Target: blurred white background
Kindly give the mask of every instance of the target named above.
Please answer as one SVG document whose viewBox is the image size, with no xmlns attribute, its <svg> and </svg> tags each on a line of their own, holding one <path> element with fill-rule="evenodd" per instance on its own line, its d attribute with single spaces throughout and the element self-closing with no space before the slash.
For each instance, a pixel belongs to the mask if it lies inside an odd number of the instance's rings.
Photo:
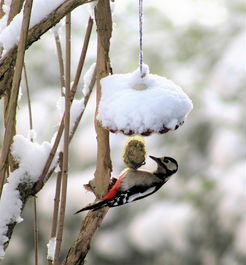
<svg viewBox="0 0 246 265">
<path fill-rule="evenodd" d="M 110 210 L 94 240 L 87 261 L 87 265 L 132 265 L 136 264 L 149 265 L 246 265 L 246 131 L 246 121 L 245 107 L 246 101 L 245 54 L 245 14 L 246 8 L 244 0 L 144 0 L 144 62 L 150 66 L 151 73 L 165 76 L 181 86 L 193 101 L 194 108 L 183 126 L 176 131 L 163 135 L 154 135 L 146 138 L 148 153 L 155 156 L 169 155 L 177 159 L 180 166 L 179 170 L 159 192 L 139 202 Z M 50 30 L 26 52 L 26 62 L 31 92 L 34 127 L 37 133 L 37 142 L 50 141 L 59 124 L 59 115 L 56 105 L 60 92 L 58 65 L 54 38 Z M 94 177 L 96 158 L 96 141 L 93 120 L 95 108 L 95 93 L 93 93 L 79 128 L 70 146 L 68 196 L 63 251 L 64 256 L 77 234 L 83 215 L 72 215 L 76 210 L 94 200 L 94 196 L 83 189 L 83 184 Z M 138 2 L 131 0 L 116 0 L 114 12 L 114 29 L 111 44 L 111 61 L 114 73 L 125 73 L 133 71 L 138 67 Z M 26 206 L 23 216 L 24 222 L 17 226 L 2 265 L 14 264 L 23 265 L 33 264 L 33 235 L 30 228 L 33 222 L 32 201 Z M 45 264 L 46 248 L 50 233 L 55 185 L 55 178 L 52 178 L 38 196 L 40 243 L 40 264 Z M 74 76 L 88 18 L 88 11 L 85 5 L 72 12 L 72 70 Z M 111 154 L 113 166 L 112 176 L 117 176 L 124 166 L 121 157 L 127 136 L 111 135 Z M 23 82 L 22 97 L 19 102 L 17 132 L 27 137 L 29 125 L 26 92 Z M 96 34 L 94 29 L 83 74 L 96 59 Z M 154 165 L 148 158 L 145 168 L 153 169 Z M 81 97 L 82 81 L 76 97 Z M 64 27 L 60 35 L 64 40 Z"/>
</svg>

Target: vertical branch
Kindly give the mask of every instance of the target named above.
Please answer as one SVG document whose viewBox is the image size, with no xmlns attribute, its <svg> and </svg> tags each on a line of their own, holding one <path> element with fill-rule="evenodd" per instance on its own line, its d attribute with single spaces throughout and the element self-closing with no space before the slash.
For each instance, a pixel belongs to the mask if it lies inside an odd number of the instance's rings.
<svg viewBox="0 0 246 265">
<path fill-rule="evenodd" d="M 35 265 L 38 265 L 38 227 L 37 208 L 37 200 L 35 196 L 33 198 L 34 216 L 34 237 L 35 255 Z M 31 131 L 33 128 L 32 113 L 31 102 L 29 86 L 28 81 L 26 68 L 25 63 L 23 63 L 24 77 L 25 82 L 26 86 L 27 96 L 28 105 L 29 119 L 29 125 Z M 31 135 L 31 141 L 33 142 L 34 139 L 33 139 Z"/>
<path fill-rule="evenodd" d="M 54 201 L 54 205 L 52 222 L 51 235 L 50 237 L 53 238 L 55 238 L 57 233 L 58 215 L 59 211 L 60 198 L 61 188 L 62 170 L 62 162 L 63 160 L 62 155 L 62 151 L 60 154 L 59 160 L 60 170 L 57 175 L 56 186 L 55 196 Z M 48 259 L 47 265 L 52 265 L 53 260 Z"/>
<path fill-rule="evenodd" d="M 65 105 L 64 128 L 64 142 L 63 155 L 62 178 L 61 203 L 60 206 L 59 221 L 57 235 L 55 255 L 54 261 L 54 265 L 59 265 L 59 259 L 63 234 L 64 223 L 65 215 L 66 200 L 67 188 L 68 163 L 68 154 L 69 138 L 70 106 L 70 71 L 71 65 L 70 67 L 71 55 L 71 14 L 68 14 L 66 18 L 66 70 L 65 68 L 66 74 L 66 84 L 65 101 Z"/>
<path fill-rule="evenodd" d="M 101 94 L 100 79 L 110 73 L 110 65 L 109 54 L 110 41 L 112 30 L 112 21 L 109 0 L 100 0 L 97 5 L 96 10 L 96 19 L 98 38 L 97 65 L 97 100 L 96 117 Z M 70 248 L 64 263 L 66 265 L 80 265 L 84 264 L 85 258 L 90 248 L 92 238 L 102 221 L 108 210 L 108 208 L 104 208 L 95 212 L 91 211 L 86 216 L 81 225 L 81 229 L 78 237 Z M 109 137 L 108 131 L 104 130 L 96 119 L 95 116 L 95 127 L 97 135 L 98 154 L 97 155 L 97 166 L 95 174 L 96 181 L 96 192 L 98 197 L 102 196 L 106 193 L 110 179 L 111 167 Z"/>
<path fill-rule="evenodd" d="M 31 102 L 30 93 L 28 81 L 26 67 L 24 62 L 23 66 L 24 72 L 24 77 L 26 78 L 24 78 L 26 86 L 27 96 L 28 105 L 29 119 L 29 126 L 32 131 L 33 128 L 32 115 Z M 32 141 L 34 140 L 32 139 L 31 139 Z"/>
<path fill-rule="evenodd" d="M 95 14 L 97 27 L 98 37 L 97 62 L 97 92 L 95 120 L 95 128 L 97 135 L 97 143 L 98 147 L 97 158 L 97 167 L 95 173 L 95 177 L 96 193 L 99 198 L 103 196 L 107 191 L 110 177 L 111 169 L 110 151 L 109 140 L 109 132 L 103 128 L 99 122 L 96 118 L 98 112 L 98 108 L 101 96 L 101 90 L 100 79 L 106 76 L 110 73 L 110 63 L 109 54 L 110 40 L 112 32 L 112 20 L 109 0 L 103 0 L 98 2 Z"/>
<path fill-rule="evenodd" d="M 33 264 L 38 265 L 38 226 L 37 209 L 37 203 L 36 203 L 37 201 L 35 195 L 33 199 L 34 211 L 34 239 L 35 251 L 35 255 L 34 260 L 35 258 L 35 263 Z"/>
<path fill-rule="evenodd" d="M 11 92 L 10 99 L 8 105 L 7 114 L 7 118 L 3 144 L 2 153 L 0 161 L 0 197 L 1 195 L 5 177 L 6 164 L 9 152 L 10 146 L 12 142 L 13 137 L 15 133 L 16 115 L 16 109 L 20 83 L 22 70 L 24 59 L 25 49 L 27 36 L 29 25 L 32 6 L 32 0 L 26 0 L 24 10 L 20 39 L 17 52 L 17 58 L 16 63 Z"/>
<path fill-rule="evenodd" d="M 61 93 L 62 96 L 63 94 L 63 89 L 65 86 L 64 69 L 64 63 L 63 59 L 62 50 L 61 46 L 60 39 L 58 32 L 56 32 L 54 33 L 56 46 L 58 59 L 59 64 L 60 76 Z"/>
</svg>

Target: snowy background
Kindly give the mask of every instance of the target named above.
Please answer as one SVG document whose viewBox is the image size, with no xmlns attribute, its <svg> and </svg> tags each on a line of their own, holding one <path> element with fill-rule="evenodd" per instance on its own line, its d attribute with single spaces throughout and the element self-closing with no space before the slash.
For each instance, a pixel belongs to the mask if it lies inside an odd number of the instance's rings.
<svg viewBox="0 0 246 265">
<path fill-rule="evenodd" d="M 110 210 L 94 240 L 87 261 L 87 265 L 127 265 L 132 264 L 151 265 L 241 265 L 246 263 L 246 141 L 245 106 L 246 102 L 245 53 L 245 7 L 243 0 L 157 0 L 144 2 L 145 11 L 144 28 L 144 62 L 149 65 L 152 73 L 167 77 L 182 87 L 193 100 L 194 108 L 184 125 L 176 131 L 163 135 L 153 135 L 146 139 L 149 154 L 156 156 L 168 155 L 176 158 L 180 166 L 178 173 L 169 180 L 162 190 L 145 200 Z M 32 100 L 34 127 L 37 134 L 36 142 L 50 141 L 57 128 L 60 113 L 57 109 L 57 101 L 60 95 L 58 66 L 54 38 L 50 30 L 26 52 L 26 61 Z M 83 184 L 93 177 L 96 158 L 96 143 L 93 121 L 95 106 L 95 93 L 90 100 L 79 128 L 70 146 L 71 153 L 69 170 L 68 197 L 63 248 L 63 256 L 78 233 L 82 215 L 73 215 L 74 212 L 94 199 L 92 194 L 84 191 Z M 135 70 L 138 65 L 138 20 L 137 1 L 129 0 L 116 0 L 114 16 L 114 30 L 111 45 L 111 60 L 114 73 L 127 73 Z M 24 221 L 17 226 L 2 265 L 14 264 L 23 265 L 33 264 L 33 235 L 31 229 L 33 222 L 32 199 L 26 206 L 23 216 Z M 40 264 L 45 264 L 46 248 L 50 235 L 55 185 L 55 179 L 50 179 L 38 197 L 40 241 Z M 72 12 L 72 71 L 75 71 L 88 16 L 87 6 L 83 6 Z M 122 150 L 128 137 L 120 135 L 110 135 L 114 177 L 123 169 Z M 19 102 L 17 132 L 27 137 L 29 125 L 26 93 L 23 88 L 23 95 Z M 94 29 L 84 72 L 96 61 L 96 39 Z M 77 97 L 80 100 L 84 81 L 81 81 Z M 145 168 L 153 169 L 154 163 L 148 159 Z M 64 40 L 64 28 L 61 33 Z"/>
</svg>

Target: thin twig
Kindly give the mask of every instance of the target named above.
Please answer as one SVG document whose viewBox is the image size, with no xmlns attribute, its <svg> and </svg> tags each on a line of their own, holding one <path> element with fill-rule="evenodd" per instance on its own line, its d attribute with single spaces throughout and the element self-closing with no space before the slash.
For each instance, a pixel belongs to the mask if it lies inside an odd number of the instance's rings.
<svg viewBox="0 0 246 265">
<path fill-rule="evenodd" d="M 88 92 L 85 96 L 84 101 L 84 108 L 81 112 L 77 118 L 70 134 L 70 138 L 69 141 L 71 141 L 74 135 L 74 133 L 75 133 L 80 122 L 83 115 L 84 111 L 86 107 L 90 96 L 93 88 L 95 84 L 96 78 L 96 67 L 92 76 L 92 78 L 88 87 Z"/>
<path fill-rule="evenodd" d="M 66 67 L 65 71 L 66 79 L 65 105 L 64 129 L 64 140 L 63 155 L 62 178 L 61 202 L 60 205 L 59 218 L 57 234 L 56 241 L 56 245 L 54 261 L 54 265 L 59 265 L 59 258 L 60 254 L 63 235 L 64 224 L 65 216 L 66 203 L 67 189 L 68 166 L 69 142 L 69 134 L 70 112 L 70 84 L 71 64 L 70 66 L 71 60 L 71 14 L 66 15 Z"/>
<path fill-rule="evenodd" d="M 29 25 L 32 6 L 32 0 L 27 0 L 25 3 L 20 39 L 18 47 L 16 65 L 13 80 L 12 88 L 9 102 L 8 107 L 8 112 L 6 127 L 4 135 L 4 138 L 1 158 L 0 161 L 0 197 L 1 195 L 4 181 L 5 177 L 4 173 L 5 171 L 5 164 L 7 160 L 10 146 L 12 142 L 13 136 L 13 131 L 15 131 L 15 127 L 16 109 L 18 96 L 19 88 L 21 77 L 22 69 L 24 61 L 25 50 L 28 31 Z"/>
<path fill-rule="evenodd" d="M 62 97 L 64 95 L 63 90 L 64 87 L 65 89 L 65 85 L 64 70 L 64 64 L 62 51 L 60 39 L 59 35 L 56 31 L 54 34 L 56 46 L 58 59 L 59 64 L 60 76 L 61 93 Z"/>
<path fill-rule="evenodd" d="M 3 47 L 4 46 L 0 45 L 0 59 L 1 59 L 3 51 Z"/>
<path fill-rule="evenodd" d="M 28 106 L 29 118 L 29 125 L 31 131 L 33 128 L 32 113 L 31 102 L 30 93 L 28 80 L 27 75 L 26 66 L 24 61 L 23 67 L 24 71 L 24 78 L 26 87 L 27 95 Z M 30 140 L 33 141 L 33 139 Z"/>
<path fill-rule="evenodd" d="M 35 253 L 35 265 L 38 265 L 38 225 L 37 208 L 37 201 L 35 196 L 33 197 L 34 211 L 34 237 Z"/>
<path fill-rule="evenodd" d="M 45 165 L 41 175 L 39 178 L 38 182 L 36 183 L 34 187 L 33 194 L 35 194 L 41 190 L 45 183 L 48 178 L 47 175 L 49 175 L 50 176 L 53 172 L 55 168 L 50 169 L 51 164 L 53 160 L 60 142 L 63 133 L 64 125 L 64 116 L 63 116 L 53 145 L 48 158 Z"/>
<path fill-rule="evenodd" d="M 84 43 L 81 51 L 80 58 L 77 68 L 73 84 L 71 90 L 71 98 L 74 98 L 74 96 L 76 92 L 79 81 L 84 64 L 85 59 L 88 48 L 88 46 L 92 30 L 93 24 L 93 19 L 89 18 L 87 25 L 87 27 L 84 39 Z"/>
<path fill-rule="evenodd" d="M 37 208 L 37 201 L 36 196 L 33 197 L 34 215 L 34 237 L 35 255 L 35 265 L 38 265 L 38 227 Z M 33 128 L 32 113 L 31 102 L 29 86 L 27 75 L 26 66 L 24 61 L 23 67 L 24 73 L 24 78 L 26 86 L 27 95 L 29 118 L 29 127 L 31 131 Z M 33 142 L 34 138 L 33 140 L 32 135 L 31 136 L 31 141 Z"/>
<path fill-rule="evenodd" d="M 56 188 L 54 202 L 53 214 L 52 221 L 52 225 L 50 238 L 55 238 L 57 233 L 57 228 L 58 218 L 60 199 L 61 188 L 62 170 L 62 164 L 63 160 L 62 155 L 63 155 L 61 151 L 60 153 L 59 162 L 60 166 L 60 170 L 57 175 L 56 184 Z M 47 263 L 48 265 L 52 265 L 53 261 L 54 260 L 48 260 Z"/>
</svg>

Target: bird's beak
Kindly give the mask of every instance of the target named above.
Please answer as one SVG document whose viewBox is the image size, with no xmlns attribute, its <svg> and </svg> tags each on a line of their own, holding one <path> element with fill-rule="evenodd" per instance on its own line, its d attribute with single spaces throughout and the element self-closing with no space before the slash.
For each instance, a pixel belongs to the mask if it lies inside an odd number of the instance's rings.
<svg viewBox="0 0 246 265">
<path fill-rule="evenodd" d="M 159 163 L 159 158 L 155 157 L 150 155 L 149 157 L 155 161 L 157 163 Z"/>
</svg>

